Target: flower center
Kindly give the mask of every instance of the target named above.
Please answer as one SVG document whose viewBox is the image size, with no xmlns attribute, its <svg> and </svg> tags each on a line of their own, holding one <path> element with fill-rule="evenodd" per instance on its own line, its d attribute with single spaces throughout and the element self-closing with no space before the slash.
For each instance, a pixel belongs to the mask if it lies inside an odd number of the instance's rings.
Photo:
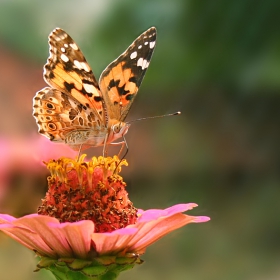
<svg viewBox="0 0 280 280">
<path fill-rule="evenodd" d="M 38 209 L 38 214 L 51 216 L 56 218 L 61 222 L 74 222 L 82 220 L 92 220 L 95 225 L 95 232 L 110 232 L 117 229 L 126 227 L 127 225 L 136 223 L 137 219 L 137 210 L 129 199 L 128 194 L 125 189 L 126 185 L 119 173 L 122 165 L 128 165 L 125 160 L 120 161 L 117 156 L 104 158 L 102 157 L 94 157 L 89 161 L 84 161 L 85 155 L 82 155 L 78 161 L 66 158 L 61 158 L 57 160 L 52 160 L 45 164 L 50 171 L 51 175 L 48 179 L 48 190 L 44 199 L 42 199 L 42 204 Z"/>
</svg>

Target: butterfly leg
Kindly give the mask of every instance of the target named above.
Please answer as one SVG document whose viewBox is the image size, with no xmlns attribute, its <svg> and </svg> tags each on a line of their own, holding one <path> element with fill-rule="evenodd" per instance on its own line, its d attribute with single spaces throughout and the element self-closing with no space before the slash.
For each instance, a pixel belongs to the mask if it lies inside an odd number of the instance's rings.
<svg viewBox="0 0 280 280">
<path fill-rule="evenodd" d="M 120 155 L 124 147 L 125 144 L 126 149 L 126 150 L 122 158 L 123 160 L 128 153 L 128 151 L 129 151 L 127 142 L 124 136 L 123 137 L 123 142 L 124 144 L 123 144 L 119 153 L 119 155 Z"/>
<path fill-rule="evenodd" d="M 79 160 L 81 153 L 83 144 L 81 144 L 79 148 L 77 159 L 77 162 Z"/>
<path fill-rule="evenodd" d="M 128 145 L 126 140 L 124 136 L 123 137 L 123 141 L 115 143 L 110 143 L 110 145 L 122 145 L 120 150 L 118 154 L 119 159 L 120 157 L 120 156 L 124 148 L 125 145 L 126 149 L 126 150 L 124 154 L 121 159 L 121 160 L 124 159 L 125 155 L 126 156 L 128 152 Z"/>
<path fill-rule="evenodd" d="M 107 133 L 104 140 L 103 151 L 103 159 L 106 155 L 107 158 L 107 148 L 106 150 L 107 143 L 108 135 Z"/>
</svg>

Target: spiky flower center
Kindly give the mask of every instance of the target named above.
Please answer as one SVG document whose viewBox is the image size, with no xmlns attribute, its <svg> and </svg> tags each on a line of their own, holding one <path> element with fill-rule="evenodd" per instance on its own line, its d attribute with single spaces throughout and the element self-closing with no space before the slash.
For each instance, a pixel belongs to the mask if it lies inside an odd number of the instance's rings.
<svg viewBox="0 0 280 280">
<path fill-rule="evenodd" d="M 78 159 L 78 161 L 67 158 L 61 158 L 57 160 L 52 160 L 45 164 L 50 171 L 51 175 L 48 179 L 48 190 L 44 199 L 42 199 L 42 204 L 38 209 L 38 214 L 46 215 L 57 218 L 61 222 L 73 222 L 83 220 L 92 220 L 95 225 L 95 232 L 110 232 L 116 229 L 122 228 L 135 223 L 137 219 L 137 210 L 129 199 L 128 194 L 125 189 L 126 185 L 122 177 L 118 174 L 121 170 L 121 166 L 129 164 L 124 160 L 120 161 L 117 156 L 104 158 L 105 157 L 94 157 L 89 161 L 85 161 L 85 154 Z"/>
</svg>

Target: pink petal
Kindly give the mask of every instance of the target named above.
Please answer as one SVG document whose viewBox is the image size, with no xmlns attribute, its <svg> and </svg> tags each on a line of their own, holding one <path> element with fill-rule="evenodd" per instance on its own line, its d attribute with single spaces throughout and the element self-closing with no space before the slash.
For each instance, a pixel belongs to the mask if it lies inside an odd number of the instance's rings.
<svg viewBox="0 0 280 280">
<path fill-rule="evenodd" d="M 17 219 L 8 215 L 0 215 L 0 230 L 1 230 L 14 239 L 28 248 L 36 251 L 43 256 L 48 256 L 56 258 L 59 257 L 73 257 L 86 258 L 91 248 L 91 235 L 94 230 L 94 225 L 92 221 L 82 221 L 74 223 L 64 223 L 60 224 L 58 220 L 48 216 L 33 214 Z"/>
<path fill-rule="evenodd" d="M 157 219 L 161 217 L 168 216 L 170 216 L 177 213 L 180 213 L 193 209 L 193 208 L 198 206 L 197 204 L 193 203 L 190 203 L 186 204 L 178 204 L 165 209 L 164 210 L 160 209 L 150 209 L 145 211 L 141 210 L 137 212 L 141 215 L 140 216 L 137 222 L 146 222 Z"/>
<path fill-rule="evenodd" d="M 163 217 L 148 223 L 142 223 L 138 224 L 138 232 L 134 239 L 133 238 L 127 246 L 131 248 L 128 251 L 142 252 L 145 248 L 153 243 L 163 236 L 174 230 L 179 228 L 189 223 L 193 223 L 196 217 L 188 216 L 181 213 L 178 213 L 168 217 Z"/>
<path fill-rule="evenodd" d="M 32 250 L 36 250 L 39 254 L 43 255 L 47 255 L 55 257 L 56 255 L 50 247 L 45 244 L 45 243 L 37 233 L 27 229 L 14 226 L 12 222 L 17 220 L 17 219 L 9 215 L 4 214 L 0 214 L 0 230 L 6 233 L 6 234 L 14 239 L 23 245 Z"/>
<path fill-rule="evenodd" d="M 48 224 L 52 227 L 58 230 L 63 234 L 67 240 L 67 242 L 74 253 L 76 257 L 82 258 L 87 258 L 89 252 L 91 248 L 91 235 L 94 231 L 94 223 L 91 221 L 87 220 L 77 222 L 73 223 L 51 224 Z"/>
<path fill-rule="evenodd" d="M 116 230 L 110 233 L 93 233 L 92 235 L 92 239 L 95 245 L 96 250 L 100 255 L 112 253 L 113 254 L 126 250 L 126 246 L 129 242 L 134 236 L 137 232 L 137 228 L 131 228 L 127 227 L 125 228 Z"/>
<path fill-rule="evenodd" d="M 23 228 L 19 228 L 11 226 L 5 225 L 1 225 L 0 227 L 1 231 L 2 231 L 12 238 L 31 250 L 35 250 L 39 255 L 44 256 L 48 256 L 53 258 L 57 258 L 58 256 L 55 251 L 47 245 L 44 241 L 38 234 Z"/>
<path fill-rule="evenodd" d="M 0 225 L 3 223 L 10 222 L 15 220 L 17 219 L 12 216 L 5 214 L 0 214 Z"/>
<path fill-rule="evenodd" d="M 141 253 L 145 252 L 145 248 L 153 243 L 163 236 L 174 230 L 179 228 L 189 223 L 207 222 L 210 218 L 206 217 L 200 217 L 190 216 L 180 213 L 192 209 L 198 205 L 194 203 L 190 203 L 188 204 L 181 204 L 175 205 L 164 210 L 153 209 L 151 210 L 143 211 L 138 221 L 135 225 L 138 229 L 137 233 L 130 241 L 127 245 L 128 249 L 128 253 L 130 251 Z"/>
<path fill-rule="evenodd" d="M 18 219 L 13 222 L 13 225 L 20 227 L 24 227 L 36 233 L 40 236 L 42 240 L 60 256 L 65 257 L 69 257 L 73 256 L 72 250 L 67 241 L 64 235 L 54 227 L 50 227 L 49 224 L 59 224 L 59 221 L 56 219 L 48 216 L 33 214 L 32 215 L 28 215 Z"/>
<path fill-rule="evenodd" d="M 192 222 L 197 223 L 206 222 L 210 220 L 211 219 L 207 216 L 195 216 L 197 217 L 193 217 L 196 219 Z"/>
</svg>

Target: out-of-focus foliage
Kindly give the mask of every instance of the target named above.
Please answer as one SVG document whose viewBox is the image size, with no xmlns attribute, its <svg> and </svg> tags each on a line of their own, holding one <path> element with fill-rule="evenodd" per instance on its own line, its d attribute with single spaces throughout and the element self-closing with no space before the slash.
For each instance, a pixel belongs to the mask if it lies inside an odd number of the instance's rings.
<svg viewBox="0 0 280 280">
<path fill-rule="evenodd" d="M 162 208 L 180 202 L 195 202 L 200 205 L 193 214 L 210 216 L 212 221 L 201 225 L 191 225 L 172 234 L 152 246 L 143 257 L 145 264 L 122 275 L 120 279 L 141 279 L 244 280 L 279 279 L 280 243 L 279 199 L 280 195 L 280 147 L 280 40 L 279 1 L 230 0 L 226 1 L 167 0 L 145 1 L 114 0 L 93 1 L 89 0 L 75 1 L 1 1 L 0 7 L 0 140 L 16 139 L 23 142 L 34 137 L 40 138 L 32 113 L 32 98 L 37 90 L 45 86 L 42 76 L 42 67 L 48 56 L 47 36 L 55 26 L 65 29 L 79 44 L 97 77 L 108 64 L 124 51 L 127 46 L 142 32 L 153 25 L 158 29 L 157 45 L 153 58 L 128 119 L 157 115 L 181 110 L 182 116 L 140 122 L 132 125 L 128 134 L 129 153 L 127 157 L 130 165 L 124 171 L 130 197 L 138 208 Z M 27 171 L 22 162 L 30 158 L 15 157 L 15 153 L 8 153 L 18 163 L 6 168 L 4 157 L 0 161 L 0 190 L 5 179 L 5 189 L 1 198 L 0 210 L 20 216 L 36 210 L 45 191 L 45 173 L 38 178 L 38 169 Z M 52 279 L 47 273 L 32 273 L 36 260 L 32 258 L 33 254 L 0 234 L 0 262 L 1 280 Z M 22 199 L 22 193 L 34 192 L 34 198 Z M 92 154 L 100 153 L 100 149 L 92 149 L 88 151 Z"/>
</svg>

